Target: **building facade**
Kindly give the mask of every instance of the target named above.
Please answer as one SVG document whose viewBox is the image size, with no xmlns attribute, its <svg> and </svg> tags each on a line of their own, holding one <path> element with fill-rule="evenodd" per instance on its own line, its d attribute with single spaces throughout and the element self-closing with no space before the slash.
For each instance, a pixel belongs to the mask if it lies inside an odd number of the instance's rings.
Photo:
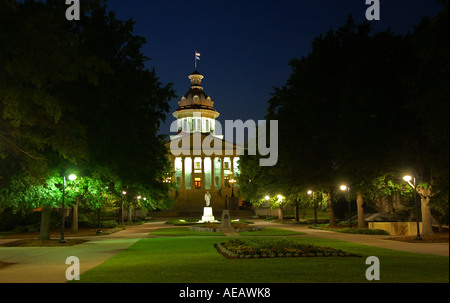
<svg viewBox="0 0 450 303">
<path fill-rule="evenodd" d="M 202 84 L 203 75 L 195 70 L 189 77 L 191 85 L 189 90 L 178 102 L 179 108 L 172 114 L 176 119 L 177 134 L 172 136 L 166 146 L 169 151 L 169 158 L 171 165 L 171 174 L 165 179 L 176 187 L 171 194 L 175 201 L 174 210 L 180 212 L 201 212 L 205 204 L 205 195 L 208 191 L 211 195 L 211 205 L 216 212 L 225 209 L 236 210 L 238 206 L 238 200 L 229 198 L 237 196 L 236 180 L 240 174 L 239 163 L 239 158 L 242 148 L 231 143 L 224 141 L 222 134 L 216 134 L 217 124 L 216 118 L 220 115 L 214 107 L 214 102 L 204 91 Z"/>
</svg>

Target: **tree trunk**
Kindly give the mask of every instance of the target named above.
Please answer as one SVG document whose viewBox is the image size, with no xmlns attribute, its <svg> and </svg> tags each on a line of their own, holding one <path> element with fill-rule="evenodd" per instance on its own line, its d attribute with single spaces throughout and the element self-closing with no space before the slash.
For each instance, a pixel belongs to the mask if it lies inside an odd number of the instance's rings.
<svg viewBox="0 0 450 303">
<path fill-rule="evenodd" d="M 39 240 L 50 240 L 50 232 L 51 212 L 51 207 L 49 206 L 44 206 L 42 207 L 41 216 L 41 220 L 40 231 Z"/>
<path fill-rule="evenodd" d="M 317 206 L 315 203 L 313 207 L 314 217 L 314 226 L 318 225 L 317 224 Z"/>
<path fill-rule="evenodd" d="M 334 189 L 330 188 L 328 193 L 328 197 L 329 215 L 329 226 L 332 227 L 336 227 L 336 221 L 334 209 L 333 194 L 333 190 Z"/>
<path fill-rule="evenodd" d="M 365 218 L 364 207 L 363 202 L 364 202 L 363 198 L 363 194 L 362 191 L 358 191 L 356 192 L 357 196 L 357 201 L 356 199 L 357 204 L 357 208 L 358 224 L 358 228 L 364 228 L 366 227 L 365 222 Z"/>
<path fill-rule="evenodd" d="M 298 222 L 299 220 L 299 205 L 297 204 L 296 203 L 294 208 L 295 216 L 295 222 Z"/>
<path fill-rule="evenodd" d="M 394 212 L 394 197 L 395 196 L 391 195 L 386 198 L 387 204 L 387 212 L 392 213 Z"/>
<path fill-rule="evenodd" d="M 128 224 L 131 224 L 132 222 L 132 207 L 130 203 L 128 206 Z"/>
<path fill-rule="evenodd" d="M 394 213 L 398 210 L 402 208 L 401 198 L 399 190 L 398 192 L 397 190 L 394 194 L 394 198 L 393 211 Z"/>
<path fill-rule="evenodd" d="M 284 211 L 283 207 L 280 207 L 279 210 L 279 219 L 282 223 L 284 220 Z"/>
<path fill-rule="evenodd" d="M 75 233 L 76 232 L 78 232 L 78 198 L 72 208 L 72 220 L 71 231 Z"/>
<path fill-rule="evenodd" d="M 121 203 L 119 210 L 119 224 L 123 224 L 124 218 L 123 214 L 124 210 L 124 204 L 122 200 Z"/>
<path fill-rule="evenodd" d="M 431 235 L 433 234 L 432 227 L 432 218 L 430 204 L 429 206 L 430 200 L 430 194 L 431 194 L 430 190 L 425 188 L 421 188 L 420 193 L 421 191 L 421 201 L 422 223 L 422 230 L 421 234 L 424 235 Z"/>
</svg>

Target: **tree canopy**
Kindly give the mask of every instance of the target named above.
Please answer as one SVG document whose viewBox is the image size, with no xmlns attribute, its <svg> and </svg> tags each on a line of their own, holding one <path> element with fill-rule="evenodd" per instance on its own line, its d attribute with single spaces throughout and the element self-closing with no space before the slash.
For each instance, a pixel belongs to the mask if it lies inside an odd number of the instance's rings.
<svg viewBox="0 0 450 303">
<path fill-rule="evenodd" d="M 118 19 L 113 11 L 108 10 L 105 1 L 95 0 L 82 1 L 80 21 L 69 21 L 64 17 L 67 7 L 63 1 L 49 0 L 45 1 L 0 1 L 0 162 L 0 179 L 3 191 L 19 188 L 13 184 L 44 186 L 55 176 L 62 177 L 69 168 L 75 170 L 80 178 L 90 178 L 90 185 L 92 189 L 112 182 L 121 187 L 138 189 L 152 201 L 154 207 L 162 207 L 169 202 L 167 185 L 162 182 L 162 177 L 167 168 L 166 152 L 163 139 L 156 134 L 169 108 L 168 102 L 175 94 L 170 84 L 161 84 L 155 70 L 146 69 L 146 64 L 150 59 L 141 52 L 146 39 L 133 33 L 134 23 L 132 19 L 124 21 Z M 43 197 L 54 205 L 59 203 L 59 197 Z M 9 204 L 3 199 L 3 206 Z M 33 198 L 34 204 L 39 202 Z"/>
<path fill-rule="evenodd" d="M 349 185 L 370 200 L 374 193 L 380 190 L 376 180 L 392 180 L 398 183 L 405 172 L 413 173 L 424 183 L 433 184 L 434 193 L 448 192 L 448 11 L 445 7 L 443 12 L 433 20 L 425 19 L 412 34 L 404 35 L 394 34 L 390 29 L 374 33 L 369 22 L 355 23 L 350 15 L 345 25 L 319 36 L 313 41 L 311 53 L 299 59 L 291 59 L 292 73 L 283 87 L 275 89 L 269 102 L 266 119 L 279 121 L 279 161 L 275 166 L 262 169 L 250 155 L 241 158 L 242 174 L 240 189 L 249 200 L 261 200 L 261 191 L 277 190 L 288 196 L 296 192 L 303 194 L 309 189 L 316 191 L 330 192 L 341 184 Z M 434 176 L 432 182 L 429 177 L 431 170 Z"/>
</svg>

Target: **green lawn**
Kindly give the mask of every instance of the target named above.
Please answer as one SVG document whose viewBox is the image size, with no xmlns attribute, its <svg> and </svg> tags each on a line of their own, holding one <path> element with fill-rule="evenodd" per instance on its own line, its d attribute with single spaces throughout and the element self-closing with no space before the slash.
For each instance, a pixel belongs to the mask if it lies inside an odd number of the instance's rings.
<svg viewBox="0 0 450 303">
<path fill-rule="evenodd" d="M 176 283 L 268 283 L 335 282 L 339 283 L 354 282 L 368 282 L 365 277 L 365 273 L 369 265 L 364 264 L 367 256 L 377 256 L 380 261 L 380 282 L 385 283 L 398 282 L 402 283 L 449 282 L 449 258 L 438 256 L 409 253 L 367 246 L 335 240 L 315 239 L 307 239 L 300 237 L 289 237 L 290 240 L 317 245 L 335 247 L 362 257 L 328 257 L 294 258 L 255 259 L 245 260 L 237 259 L 231 260 L 224 257 L 215 250 L 214 243 L 221 243 L 235 237 L 168 237 L 141 239 L 129 248 L 98 266 L 82 274 L 80 282 L 108 282 L 121 283 L 125 282 Z"/>
<path fill-rule="evenodd" d="M 187 228 L 189 227 L 175 227 L 173 228 L 161 228 L 154 231 L 150 233 L 150 235 L 161 236 L 175 237 L 194 236 L 224 236 L 225 234 L 218 232 L 206 232 L 192 231 Z M 244 232 L 238 232 L 242 236 L 280 236 L 301 235 L 305 233 L 286 230 L 281 228 L 275 228 L 269 227 L 262 231 Z"/>
<path fill-rule="evenodd" d="M 172 228 L 161 228 L 149 233 L 151 235 L 160 236 L 175 237 L 196 236 L 224 236 L 226 235 L 220 232 L 206 232 L 192 231 L 187 228 L 189 227 L 174 227 Z"/>
<path fill-rule="evenodd" d="M 242 236 L 285 236 L 302 235 L 306 233 L 292 231 L 281 228 L 266 227 L 264 230 L 260 231 L 242 232 L 238 233 Z"/>
</svg>

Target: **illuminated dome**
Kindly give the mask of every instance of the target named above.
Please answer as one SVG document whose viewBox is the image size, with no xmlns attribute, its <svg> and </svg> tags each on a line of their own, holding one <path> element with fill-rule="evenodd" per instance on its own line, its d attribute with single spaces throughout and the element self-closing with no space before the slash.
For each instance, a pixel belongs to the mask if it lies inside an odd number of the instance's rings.
<svg viewBox="0 0 450 303">
<path fill-rule="evenodd" d="M 172 114 L 177 120 L 178 133 L 182 132 L 187 133 L 198 132 L 215 134 L 215 119 L 220 115 L 214 108 L 214 102 L 204 91 L 201 82 L 204 77 L 197 70 L 187 77 L 190 79 L 191 85 L 189 90 L 178 102 L 179 108 Z"/>
<path fill-rule="evenodd" d="M 192 117 L 194 112 L 201 113 L 202 117 L 213 119 L 217 118 L 220 114 L 214 109 L 214 102 L 204 91 L 203 87 L 201 85 L 201 81 L 205 77 L 198 72 L 199 71 L 195 71 L 190 75 L 188 77 L 191 83 L 191 86 L 189 90 L 181 99 L 178 103 L 179 107 L 173 114 L 174 117 L 178 119 L 188 117 Z"/>
</svg>

